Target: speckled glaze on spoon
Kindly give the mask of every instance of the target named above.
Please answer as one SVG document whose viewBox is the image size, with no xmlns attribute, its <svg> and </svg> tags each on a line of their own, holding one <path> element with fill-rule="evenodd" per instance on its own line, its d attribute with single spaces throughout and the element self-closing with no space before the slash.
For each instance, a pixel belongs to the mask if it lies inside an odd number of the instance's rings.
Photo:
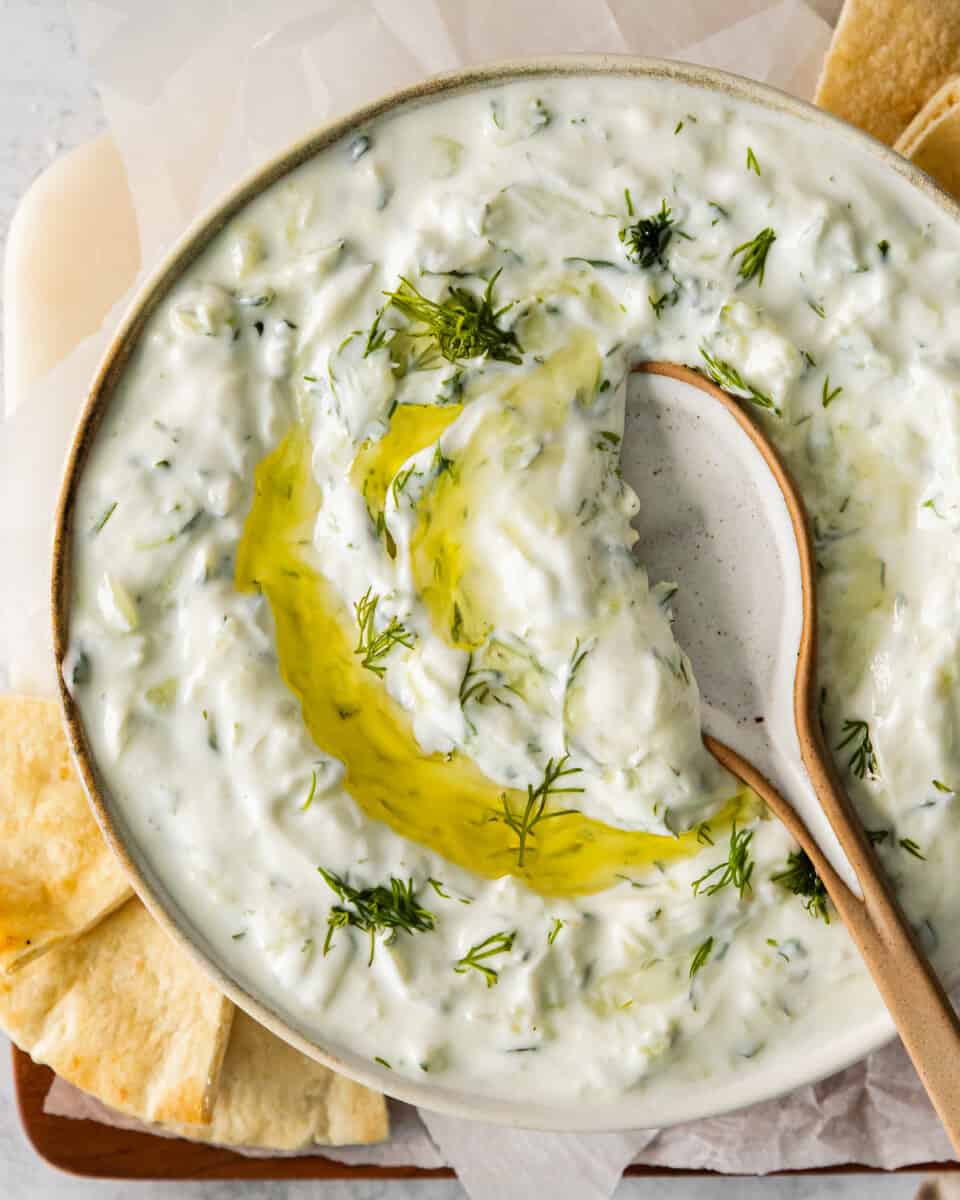
<svg viewBox="0 0 960 1200">
<path fill-rule="evenodd" d="M 642 500 L 638 552 L 654 578 L 673 577 L 696 611 L 678 611 L 678 638 L 690 655 L 704 692 L 704 742 L 719 762 L 758 793 L 809 856 L 865 962 L 955 1148 L 960 1152 L 960 1022 L 898 903 L 840 779 L 824 741 L 819 716 L 815 563 L 804 502 L 772 445 L 738 400 L 690 368 L 648 361 L 635 368 L 623 447 L 623 472 Z M 649 482 L 653 460 L 658 462 L 654 487 Z M 663 478 L 673 467 L 676 481 Z"/>
</svg>

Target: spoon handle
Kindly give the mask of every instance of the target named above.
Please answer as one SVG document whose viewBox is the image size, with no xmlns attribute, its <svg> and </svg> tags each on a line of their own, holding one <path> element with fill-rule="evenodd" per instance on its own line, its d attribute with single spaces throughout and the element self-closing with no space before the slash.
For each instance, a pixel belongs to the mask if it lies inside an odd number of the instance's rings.
<svg viewBox="0 0 960 1200">
<path fill-rule="evenodd" d="M 873 977 L 919 1075 L 956 1152 L 960 1155 L 960 1020 L 896 898 L 887 877 L 838 777 L 831 758 L 817 735 L 801 738 L 801 749 L 813 787 L 862 889 L 863 901 L 852 894 L 835 873 L 817 847 L 817 858 L 806 848 Z M 834 877 L 829 883 L 825 871 Z"/>
<path fill-rule="evenodd" d="M 754 767 L 725 745 L 705 736 L 707 747 L 722 764 L 760 795 L 810 858 L 866 964 L 956 1153 L 960 1156 L 960 1021 L 897 901 L 873 849 L 836 774 L 833 764 L 815 731 L 810 726 L 800 735 L 801 749 L 812 785 L 864 892 L 862 901 L 845 885 L 791 805 Z"/>
</svg>

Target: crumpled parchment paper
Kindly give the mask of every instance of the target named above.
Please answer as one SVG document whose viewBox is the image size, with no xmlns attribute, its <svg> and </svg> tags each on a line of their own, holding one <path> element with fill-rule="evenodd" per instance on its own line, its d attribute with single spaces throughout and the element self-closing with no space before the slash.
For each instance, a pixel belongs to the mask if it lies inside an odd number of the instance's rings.
<svg viewBox="0 0 960 1200">
<path fill-rule="evenodd" d="M 733 70 L 810 97 L 840 0 L 726 0 L 674 0 L 668 5 L 619 0 L 490 0 L 477 7 L 458 0 L 273 0 L 270 5 L 236 5 L 227 0 L 207 0 L 201 5 L 145 5 L 134 0 L 71 0 L 81 46 L 93 65 L 112 130 L 125 159 L 139 221 L 145 273 L 190 220 L 248 170 L 324 120 L 366 99 L 434 72 L 494 58 L 573 51 L 624 52 L 670 56 Z M 949 1145 L 899 1042 L 894 1043 L 837 1076 L 739 1113 L 661 1131 L 574 1136 L 501 1129 L 421 1112 L 394 1105 L 394 1136 L 386 1146 L 321 1151 L 343 1161 L 432 1166 L 450 1162 L 473 1199 L 526 1200 L 533 1185 L 559 1200 L 607 1200 L 629 1161 L 744 1174 L 850 1163 L 887 1167 L 951 1158 Z M 102 329 L 40 381 L 0 432 L 0 560 L 8 566 L 0 582 L 0 684 L 49 694 L 54 688 L 46 609 L 49 529 L 60 468 L 76 415 L 100 353 L 125 304 L 121 301 Z M 58 1079 L 47 1098 L 47 1111 L 126 1125 L 130 1124 Z"/>
</svg>

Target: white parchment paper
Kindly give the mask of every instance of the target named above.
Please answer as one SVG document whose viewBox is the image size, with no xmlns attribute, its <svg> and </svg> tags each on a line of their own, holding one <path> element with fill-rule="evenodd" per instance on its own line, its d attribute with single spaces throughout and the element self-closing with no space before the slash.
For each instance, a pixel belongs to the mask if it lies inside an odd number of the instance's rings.
<svg viewBox="0 0 960 1200">
<path fill-rule="evenodd" d="M 139 221 L 145 274 L 193 216 L 261 161 L 336 113 L 424 75 L 493 58 L 572 51 L 625 52 L 678 57 L 751 75 L 803 97 L 811 94 L 840 0 L 670 0 L 487 0 L 480 6 L 456 0 L 274 0 L 266 6 L 224 0 L 149 6 L 137 0 L 72 0 L 80 46 L 93 64 L 108 118 L 126 163 Z M 951 1158 L 948 1144 L 899 1042 L 818 1085 L 729 1116 L 662 1131 L 583 1136 L 539 1134 L 471 1123 L 395 1107 L 394 1135 L 387 1146 L 322 1151 L 345 1161 L 453 1166 L 474 1199 L 526 1200 L 534 1185 L 559 1200 L 607 1200 L 630 1160 L 665 1166 L 752 1173 L 854 1162 L 886 1167 Z M 124 306 L 121 301 L 99 334 L 85 342 L 32 390 L 0 433 L 0 685 L 46 694 L 54 689 L 46 609 L 49 531 L 57 482 L 73 423 L 105 341 Z M 58 1080 L 47 1099 L 47 1111 L 129 1125 L 90 1098 Z"/>
</svg>

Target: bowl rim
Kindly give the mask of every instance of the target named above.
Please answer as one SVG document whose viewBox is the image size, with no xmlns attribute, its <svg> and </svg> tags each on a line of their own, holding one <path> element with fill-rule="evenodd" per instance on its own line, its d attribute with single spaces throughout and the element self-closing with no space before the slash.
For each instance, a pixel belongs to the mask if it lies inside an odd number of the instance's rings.
<svg viewBox="0 0 960 1200">
<path fill-rule="evenodd" d="M 338 1051 L 304 1035 L 264 999 L 259 999 L 228 973 L 200 929 L 196 928 L 152 871 L 131 835 L 125 836 L 88 742 L 80 710 L 63 677 L 69 642 L 73 516 L 79 484 L 102 420 L 131 355 L 150 317 L 186 270 L 234 216 L 258 195 L 345 135 L 382 116 L 417 104 L 487 86 L 540 77 L 601 76 L 668 80 L 720 94 L 809 125 L 820 125 L 840 142 L 847 140 L 932 200 L 960 226 L 960 205 L 928 176 L 889 147 L 833 115 L 757 81 L 717 69 L 666 59 L 614 54 L 570 54 L 504 60 L 443 73 L 393 91 L 326 122 L 257 168 L 193 221 L 139 287 L 101 359 L 72 436 L 54 516 L 50 599 L 55 669 L 64 726 L 75 766 L 98 824 L 136 892 L 156 920 L 206 976 L 241 1009 L 298 1050 L 341 1073 L 396 1098 L 440 1113 L 514 1127 L 583 1133 L 663 1127 L 721 1114 L 780 1096 L 842 1070 L 884 1044 L 895 1032 L 886 1010 L 878 1009 L 856 1030 L 801 1057 L 787 1070 L 781 1064 L 738 1083 L 732 1074 L 718 1093 L 709 1087 L 670 1090 L 667 1100 L 640 1090 L 610 1103 L 559 1106 L 516 1102 L 414 1081 L 348 1051 Z"/>
</svg>

